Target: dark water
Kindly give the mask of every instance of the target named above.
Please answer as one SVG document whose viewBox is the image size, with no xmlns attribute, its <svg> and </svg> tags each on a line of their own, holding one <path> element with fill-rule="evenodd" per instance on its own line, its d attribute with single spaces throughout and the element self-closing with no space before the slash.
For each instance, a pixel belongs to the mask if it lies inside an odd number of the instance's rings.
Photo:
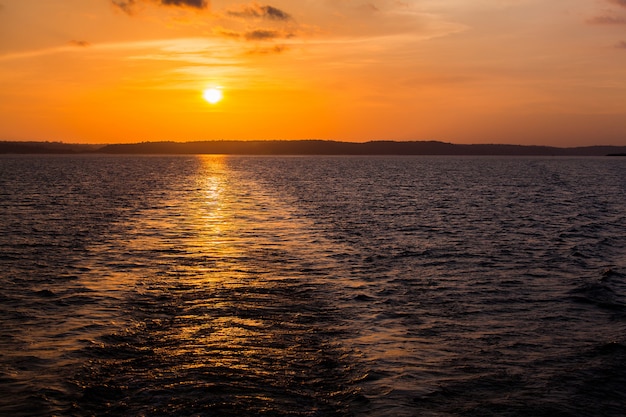
<svg viewBox="0 0 626 417">
<path fill-rule="evenodd" d="M 2 156 L 0 166 L 0 416 L 249 416 L 624 416 L 626 404 L 626 160 L 605 158 L 560 158 L 342 157 L 332 158 L 28 156 Z"/>
</svg>

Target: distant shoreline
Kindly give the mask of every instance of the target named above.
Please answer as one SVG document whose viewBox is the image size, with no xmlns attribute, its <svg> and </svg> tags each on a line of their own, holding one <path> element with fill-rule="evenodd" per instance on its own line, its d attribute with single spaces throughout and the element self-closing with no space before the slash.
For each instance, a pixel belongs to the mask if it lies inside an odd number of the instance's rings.
<svg viewBox="0 0 626 417">
<path fill-rule="evenodd" d="M 206 141 L 184 142 L 147 142 L 124 144 L 92 145 L 86 144 L 67 144 L 59 142 L 30 142 L 0 141 L 0 154 L 179 154 L 216 154 L 239 155 L 410 155 L 506 156 L 626 156 L 626 146 L 594 146 L 565 148 L 546 146 L 492 144 L 455 144 L 437 141 L 373 141 L 362 143 L 316 140 L 272 141 Z"/>
</svg>

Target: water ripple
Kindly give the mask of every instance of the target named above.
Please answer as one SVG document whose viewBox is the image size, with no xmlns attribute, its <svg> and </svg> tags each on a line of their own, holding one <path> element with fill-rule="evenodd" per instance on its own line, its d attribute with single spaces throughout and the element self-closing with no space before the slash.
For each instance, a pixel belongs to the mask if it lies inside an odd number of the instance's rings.
<svg viewBox="0 0 626 417">
<path fill-rule="evenodd" d="M 5 156 L 0 159 L 0 209 L 3 214 L 0 238 L 0 378 L 2 415 L 132 415 L 411 416 L 415 415 L 548 416 L 621 416 L 625 407 L 626 243 L 624 160 L 591 158 L 299 157 L 243 157 Z"/>
</svg>

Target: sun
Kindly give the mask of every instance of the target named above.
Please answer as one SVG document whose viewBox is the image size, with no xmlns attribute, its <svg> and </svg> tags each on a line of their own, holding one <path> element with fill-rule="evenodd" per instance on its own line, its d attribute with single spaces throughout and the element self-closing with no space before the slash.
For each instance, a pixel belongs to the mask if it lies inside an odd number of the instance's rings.
<svg viewBox="0 0 626 417">
<path fill-rule="evenodd" d="M 211 104 L 215 104 L 222 100 L 223 96 L 223 94 L 220 88 L 211 87 L 203 91 L 203 98 L 208 102 Z"/>
</svg>

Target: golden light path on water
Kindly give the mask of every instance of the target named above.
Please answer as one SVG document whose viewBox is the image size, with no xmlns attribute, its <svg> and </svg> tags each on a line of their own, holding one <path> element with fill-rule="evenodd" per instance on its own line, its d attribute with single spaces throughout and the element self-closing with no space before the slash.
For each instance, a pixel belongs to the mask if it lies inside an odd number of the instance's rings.
<svg viewBox="0 0 626 417">
<path fill-rule="evenodd" d="M 114 360 L 97 363 L 90 378 L 108 387 L 123 385 L 120 379 L 138 384 L 146 394 L 165 386 L 177 391 L 185 388 L 203 391 L 202 398 L 214 412 L 224 413 L 225 404 L 252 413 L 319 409 L 331 414 L 346 407 L 349 399 L 360 394 L 347 380 L 355 377 L 348 351 L 335 337 L 340 330 L 339 305 L 328 281 L 333 266 L 332 251 L 310 232 L 312 225 L 301 217 L 288 202 L 277 199 L 267 187 L 258 183 L 245 171 L 230 167 L 227 156 L 201 156 L 190 163 L 190 175 L 166 194 L 149 200 L 154 202 L 133 219 L 124 242 L 116 242 L 121 265 L 108 265 L 108 278 L 91 280 L 91 289 L 97 292 L 125 291 L 134 287 L 126 305 L 130 346 L 143 354 L 129 361 Z M 183 396 L 174 392 L 161 410 L 183 412 L 184 406 L 178 403 Z M 102 350 L 119 349 L 119 343 L 100 343 Z"/>
</svg>

